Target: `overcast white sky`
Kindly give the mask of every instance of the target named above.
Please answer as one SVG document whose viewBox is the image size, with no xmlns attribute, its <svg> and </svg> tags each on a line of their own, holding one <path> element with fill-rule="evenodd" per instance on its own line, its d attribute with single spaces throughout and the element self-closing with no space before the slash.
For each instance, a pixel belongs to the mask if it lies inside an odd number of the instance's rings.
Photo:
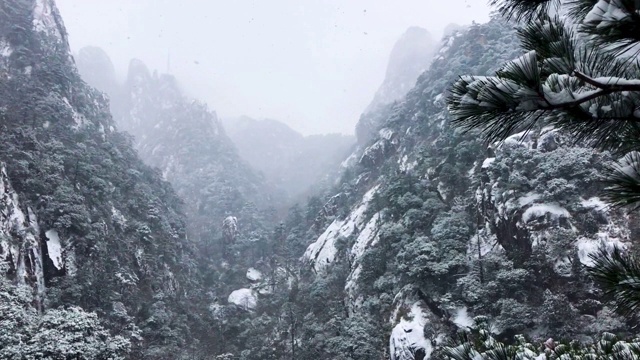
<svg viewBox="0 0 640 360">
<path fill-rule="evenodd" d="M 171 55 L 171 72 L 178 77 L 188 95 L 204 101 L 221 116 L 248 115 L 252 117 L 279 119 L 305 134 L 335 132 L 352 133 L 361 112 L 368 104 L 384 76 L 388 56 L 395 41 L 410 26 L 422 26 L 439 38 L 441 30 L 449 23 L 469 24 L 472 20 L 483 22 L 488 18 L 487 0 L 56 0 L 70 35 L 71 47 L 75 51 L 86 45 L 100 46 L 109 53 L 120 76 L 124 76 L 129 60 L 135 56 L 153 68 L 165 73 L 169 51 Z"/>
</svg>

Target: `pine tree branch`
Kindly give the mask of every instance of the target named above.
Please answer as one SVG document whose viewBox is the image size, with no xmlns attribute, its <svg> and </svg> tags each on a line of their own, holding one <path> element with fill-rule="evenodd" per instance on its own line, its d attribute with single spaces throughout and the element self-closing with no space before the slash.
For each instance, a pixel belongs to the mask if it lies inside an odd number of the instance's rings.
<svg viewBox="0 0 640 360">
<path fill-rule="evenodd" d="M 616 306 L 616 310 L 623 314 L 628 315 L 635 313 L 640 307 L 640 262 L 635 258 L 622 252 L 619 248 L 615 247 L 611 252 L 603 248 L 596 254 L 590 254 L 589 257 L 594 263 L 586 269 L 593 278 L 601 284 L 605 292 L 605 295 L 612 297 Z"/>
<path fill-rule="evenodd" d="M 556 8 L 560 5 L 558 0 L 491 0 L 489 5 L 497 6 L 499 12 L 508 19 L 514 18 L 519 21 L 524 20 L 530 21 L 541 14 L 547 13 L 552 6 Z"/>
<path fill-rule="evenodd" d="M 569 101 L 555 101 L 544 94 L 537 89 L 532 88 L 526 89 L 531 92 L 535 92 L 538 96 L 535 108 L 527 108 L 509 107 L 507 103 L 503 108 L 505 112 L 514 113 L 512 112 L 529 113 L 537 111 L 545 111 L 562 110 L 575 107 L 598 98 L 615 93 L 624 92 L 636 92 L 640 91 L 640 80 L 637 85 L 632 83 L 622 84 L 610 84 L 599 82 L 575 70 L 575 76 L 598 89 L 575 94 L 571 94 L 574 98 Z M 454 86 L 467 88 L 475 82 L 483 83 L 481 88 L 506 95 L 513 95 L 499 89 L 507 83 L 499 77 L 484 78 L 468 77 L 461 77 Z M 448 99 L 452 114 L 459 115 L 458 111 L 462 107 L 467 107 L 466 111 L 471 107 L 475 107 L 479 113 L 490 108 L 481 102 L 475 104 L 462 100 L 463 96 L 452 92 L 452 96 Z M 495 111 L 497 107 L 493 106 L 490 110 Z M 630 81 L 625 79 L 619 79 L 622 81 Z M 493 85 L 493 89 L 488 88 Z M 631 118 L 626 118 L 627 122 Z M 461 118 L 458 116 L 458 122 Z"/>
<path fill-rule="evenodd" d="M 577 70 L 574 70 L 573 75 L 577 78 L 583 81 L 588 84 L 600 89 L 610 91 L 610 93 L 614 92 L 633 91 L 640 91 L 640 80 L 631 80 L 613 77 L 609 78 L 611 81 L 615 80 L 615 83 L 609 83 L 611 82 L 604 83 L 590 77 Z"/>
</svg>

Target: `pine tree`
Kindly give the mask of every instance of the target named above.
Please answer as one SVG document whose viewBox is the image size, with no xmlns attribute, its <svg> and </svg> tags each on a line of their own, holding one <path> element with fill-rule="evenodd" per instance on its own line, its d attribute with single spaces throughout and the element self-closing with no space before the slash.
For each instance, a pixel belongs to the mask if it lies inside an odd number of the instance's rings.
<svg viewBox="0 0 640 360">
<path fill-rule="evenodd" d="M 500 141 L 515 133 L 526 133 L 535 127 L 552 126 L 562 129 L 575 139 L 620 156 L 620 160 L 609 167 L 605 181 L 607 186 L 603 194 L 612 206 L 640 208 L 640 81 L 640 2 L 635 0 L 491 0 L 503 16 L 524 23 L 517 31 L 525 54 L 507 63 L 493 77 L 463 76 L 452 86 L 447 102 L 456 126 L 466 131 L 479 130 L 489 142 Z M 617 249 L 613 252 L 603 251 L 593 255 L 594 264 L 588 270 L 603 285 L 605 292 L 614 298 L 618 309 L 624 313 L 634 312 L 640 305 L 640 263 Z"/>
</svg>

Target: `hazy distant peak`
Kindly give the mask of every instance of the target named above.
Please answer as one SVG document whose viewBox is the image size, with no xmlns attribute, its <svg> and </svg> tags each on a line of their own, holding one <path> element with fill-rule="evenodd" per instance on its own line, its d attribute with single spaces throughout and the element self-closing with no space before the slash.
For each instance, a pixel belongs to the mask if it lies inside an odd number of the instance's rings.
<svg viewBox="0 0 640 360">
<path fill-rule="evenodd" d="M 413 88 L 420 74 L 428 68 L 436 51 L 437 44 L 430 32 L 424 28 L 413 26 L 406 30 L 402 36 L 398 39 L 391 51 L 384 81 L 376 93 L 372 101 L 365 111 L 365 115 L 374 112 L 384 106 L 401 99 Z M 358 142 L 366 143 L 370 135 L 376 131 L 377 126 L 371 117 L 366 116 L 360 120 L 356 127 Z"/>
<path fill-rule="evenodd" d="M 398 39 L 391 51 L 387 68 L 387 78 L 403 72 L 402 65 L 409 65 L 406 61 L 416 61 L 422 63 L 425 59 L 430 60 L 430 57 L 433 52 L 435 44 L 435 40 L 429 31 L 421 27 L 413 26 L 406 30 L 404 34 Z M 418 67 L 428 67 L 428 63 Z M 416 85 L 411 83 L 411 86 Z"/>
<path fill-rule="evenodd" d="M 75 57 L 76 65 L 81 76 L 85 81 L 99 90 L 107 93 L 110 97 L 114 95 L 113 93 L 118 86 L 115 69 L 111 59 L 104 50 L 99 47 L 91 46 L 81 48 Z"/>
<path fill-rule="evenodd" d="M 135 79 L 142 80 L 142 79 L 149 80 L 151 79 L 151 73 L 149 69 L 146 64 L 142 61 L 134 58 L 130 61 L 128 71 L 128 81 L 130 82 Z"/>
<path fill-rule="evenodd" d="M 175 76 L 168 74 L 160 74 L 157 79 L 159 92 L 165 97 L 181 98 L 185 96 L 183 96 L 181 88 L 177 79 Z"/>
<path fill-rule="evenodd" d="M 465 29 L 465 26 L 454 23 L 450 23 L 444 28 L 443 33 L 443 37 L 447 37 L 453 34 L 458 31 Z"/>
<path fill-rule="evenodd" d="M 263 119 L 259 120 L 246 116 L 241 116 L 233 118 L 225 118 L 221 120 L 228 135 L 232 137 L 236 134 L 243 133 L 245 137 L 249 134 L 256 136 L 262 136 L 266 133 L 292 141 L 297 141 L 302 139 L 303 135 L 294 130 L 284 123 L 274 119 Z"/>
<path fill-rule="evenodd" d="M 110 73 L 115 73 L 114 66 L 110 58 L 106 52 L 102 48 L 94 46 L 87 46 L 80 49 L 77 56 L 76 60 L 79 64 L 90 65 L 103 71 Z"/>
<path fill-rule="evenodd" d="M 379 106 L 391 103 L 403 97 L 414 85 L 419 75 L 428 68 L 433 55 L 435 51 L 436 43 L 430 32 L 425 29 L 416 26 L 412 26 L 405 31 L 395 44 L 390 55 L 386 72 L 385 80 L 377 92 L 372 102 L 367 110 L 372 110 Z"/>
<path fill-rule="evenodd" d="M 414 36 L 424 37 L 426 36 L 427 37 L 431 36 L 428 30 L 424 28 L 417 26 L 410 26 L 401 37 L 401 42 L 403 38 Z"/>
</svg>

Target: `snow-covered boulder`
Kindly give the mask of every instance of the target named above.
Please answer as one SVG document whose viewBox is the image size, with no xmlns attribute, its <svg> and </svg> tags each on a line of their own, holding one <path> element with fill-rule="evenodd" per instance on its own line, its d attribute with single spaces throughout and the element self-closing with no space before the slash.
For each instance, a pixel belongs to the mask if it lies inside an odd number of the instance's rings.
<svg viewBox="0 0 640 360">
<path fill-rule="evenodd" d="M 254 268 L 250 268 L 247 270 L 246 277 L 249 281 L 255 282 L 258 281 L 262 279 L 262 273 L 258 270 Z"/>
<path fill-rule="evenodd" d="M 257 304 L 257 295 L 253 290 L 244 288 L 233 291 L 228 298 L 228 304 L 234 304 L 246 310 L 252 310 L 256 308 Z"/>
<path fill-rule="evenodd" d="M 433 350 L 431 341 L 425 338 L 424 333 L 424 328 L 429 322 L 419 302 L 417 302 L 412 305 L 408 314 L 402 316 L 399 322 L 393 329 L 390 337 L 389 346 L 391 360 L 413 360 L 418 358 L 421 354 L 423 359 L 428 359 Z"/>
</svg>

